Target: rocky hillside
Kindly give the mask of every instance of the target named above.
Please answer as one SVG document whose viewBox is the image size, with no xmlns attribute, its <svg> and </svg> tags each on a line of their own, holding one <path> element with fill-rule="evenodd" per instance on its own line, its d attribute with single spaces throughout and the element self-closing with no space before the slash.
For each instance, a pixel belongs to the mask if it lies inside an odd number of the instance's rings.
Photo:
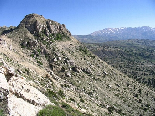
<svg viewBox="0 0 155 116">
<path fill-rule="evenodd" d="M 118 70 L 141 83 L 145 84 L 150 87 L 153 88 L 155 88 L 155 65 L 155 40 L 146 40 L 133 39 L 129 40 L 122 40 L 105 42 L 103 43 L 85 44 L 85 46 L 104 61 Z"/>
<path fill-rule="evenodd" d="M 82 42 L 89 43 L 98 43 L 108 41 L 119 40 L 136 39 L 148 39 L 155 40 L 155 28 L 152 28 L 147 26 L 144 26 L 140 27 L 133 27 L 135 28 L 130 27 L 114 28 L 106 28 L 102 30 L 96 31 L 88 35 L 76 35 L 75 37 Z"/>
<path fill-rule="evenodd" d="M 2 61 L 0 64 L 1 69 L 0 76 L 0 86 L 1 90 L 0 105 L 0 113 L 3 114 L 29 116 L 29 114 L 42 116 L 51 114 L 51 116 L 58 115 L 62 116 L 66 115 L 73 116 L 92 115 L 97 116 L 114 115 L 145 115 L 143 116 L 151 115 L 155 115 L 155 92 L 144 85 L 140 84 L 117 70 L 113 68 L 92 53 L 71 35 L 71 33 L 66 29 L 64 24 L 60 24 L 54 21 L 47 19 L 40 15 L 34 14 L 29 14 L 23 19 L 17 27 L 7 28 L 1 31 L 0 44 L 0 53 Z M 32 114 L 29 110 L 29 107 L 33 107 Z M 15 101 L 19 99 L 21 104 L 19 104 Z M 6 86 L 2 85 L 5 81 Z M 13 69 L 13 74 L 11 70 L 11 69 Z"/>
</svg>

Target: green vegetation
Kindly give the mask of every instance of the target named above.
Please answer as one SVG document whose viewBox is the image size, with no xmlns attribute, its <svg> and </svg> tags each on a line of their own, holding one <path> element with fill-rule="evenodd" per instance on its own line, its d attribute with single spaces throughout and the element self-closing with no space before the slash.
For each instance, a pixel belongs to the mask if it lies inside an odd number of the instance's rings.
<svg viewBox="0 0 155 116">
<path fill-rule="evenodd" d="M 58 96 L 59 94 L 63 99 L 65 96 L 65 95 L 62 90 L 59 90 L 58 92 Z"/>
<path fill-rule="evenodd" d="M 100 44 L 86 44 L 87 48 L 91 50 L 92 52 L 98 56 L 104 61 L 116 68 L 130 77 L 134 78 L 135 79 L 139 82 L 147 85 L 151 87 L 155 88 L 155 59 L 155 41 L 151 40 L 123 40 L 121 41 L 113 41 L 107 42 Z"/>
<path fill-rule="evenodd" d="M 88 51 L 86 47 L 84 46 L 80 46 L 79 49 L 79 51 L 83 52 L 84 54 L 88 54 Z"/>
<path fill-rule="evenodd" d="M 51 102 L 55 102 L 57 104 L 55 100 L 58 99 L 64 98 L 65 96 L 65 95 L 62 90 L 57 91 L 59 92 L 52 91 L 54 90 L 47 89 L 47 90 L 45 94 L 50 100 Z"/>
<path fill-rule="evenodd" d="M 58 34 L 56 34 L 55 40 L 57 40 L 61 41 L 62 40 L 62 36 L 59 32 Z"/>
<path fill-rule="evenodd" d="M 39 65 L 43 65 L 43 63 L 41 61 L 37 60 L 37 62 Z"/>
<path fill-rule="evenodd" d="M 41 109 L 37 115 L 38 116 L 64 116 L 67 114 L 62 110 L 63 109 L 57 106 L 47 105 L 49 106 L 46 106 L 42 111 Z"/>
<path fill-rule="evenodd" d="M 54 35 L 56 36 L 55 37 L 54 40 L 61 41 L 66 40 L 70 40 L 70 39 L 66 34 L 62 33 L 58 33 Z"/>
<path fill-rule="evenodd" d="M 74 102 L 75 102 L 75 99 L 71 98 L 69 99 Z"/>
<path fill-rule="evenodd" d="M 46 95 L 47 96 L 51 98 L 51 97 L 55 98 L 59 98 L 58 97 L 55 92 L 48 89 Z"/>
<path fill-rule="evenodd" d="M 3 110 L 0 109 L 0 116 L 4 116 L 4 114 Z"/>
<path fill-rule="evenodd" d="M 84 114 L 83 114 L 77 110 L 74 109 L 69 105 L 63 102 L 61 106 L 64 110 L 66 112 L 67 116 L 84 116 Z"/>
<path fill-rule="evenodd" d="M 3 62 L 0 62 L 0 66 L 3 66 L 4 65 Z"/>
<path fill-rule="evenodd" d="M 84 103 L 84 101 L 81 97 L 80 102 Z"/>
</svg>

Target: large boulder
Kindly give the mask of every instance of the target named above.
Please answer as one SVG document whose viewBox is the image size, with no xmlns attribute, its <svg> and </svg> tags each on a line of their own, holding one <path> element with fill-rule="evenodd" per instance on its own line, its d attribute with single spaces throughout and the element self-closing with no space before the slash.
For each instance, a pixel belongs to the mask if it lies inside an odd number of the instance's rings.
<svg viewBox="0 0 155 116">
<path fill-rule="evenodd" d="M 0 111 L 3 111 L 3 114 L 8 115 L 8 114 L 12 116 L 36 116 L 37 112 L 43 108 L 47 105 L 53 105 L 55 104 L 51 103 L 49 99 L 37 89 L 31 85 L 34 83 L 28 81 L 23 77 L 15 74 L 14 71 L 14 69 L 3 65 L 4 66 L 0 66 Z"/>
</svg>

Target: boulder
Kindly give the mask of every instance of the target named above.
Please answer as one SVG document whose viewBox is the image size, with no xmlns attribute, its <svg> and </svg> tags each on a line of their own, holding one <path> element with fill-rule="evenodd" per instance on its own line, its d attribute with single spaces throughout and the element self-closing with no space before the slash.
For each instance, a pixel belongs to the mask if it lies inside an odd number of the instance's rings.
<svg viewBox="0 0 155 116">
<path fill-rule="evenodd" d="M 64 74 L 68 77 L 71 77 L 71 73 L 69 71 Z"/>
<path fill-rule="evenodd" d="M 4 111 L 2 112 L 6 115 L 17 116 L 36 116 L 37 112 L 47 105 L 52 104 L 50 105 L 54 105 L 55 104 L 51 103 L 49 99 L 37 89 L 30 84 L 33 82 L 25 81 L 27 80 L 23 77 L 19 76 L 13 76 L 15 75 L 14 70 L 13 68 L 0 67 L 0 109 Z"/>
</svg>

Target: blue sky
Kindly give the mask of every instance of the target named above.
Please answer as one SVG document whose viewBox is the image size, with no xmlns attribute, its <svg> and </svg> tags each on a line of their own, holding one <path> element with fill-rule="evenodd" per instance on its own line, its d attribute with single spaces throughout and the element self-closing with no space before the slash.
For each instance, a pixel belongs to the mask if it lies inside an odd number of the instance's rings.
<svg viewBox="0 0 155 116">
<path fill-rule="evenodd" d="M 66 25 L 66 28 L 71 31 L 72 35 L 80 35 L 89 34 L 95 31 L 101 30 L 105 28 L 110 28 L 129 27 L 133 27 L 146 26 L 155 27 L 155 0 L 0 0 L 0 26 L 17 26 L 24 17 L 24 16 L 28 14 L 35 13 L 41 15 L 43 15 L 45 18 L 53 20 Z"/>
</svg>

